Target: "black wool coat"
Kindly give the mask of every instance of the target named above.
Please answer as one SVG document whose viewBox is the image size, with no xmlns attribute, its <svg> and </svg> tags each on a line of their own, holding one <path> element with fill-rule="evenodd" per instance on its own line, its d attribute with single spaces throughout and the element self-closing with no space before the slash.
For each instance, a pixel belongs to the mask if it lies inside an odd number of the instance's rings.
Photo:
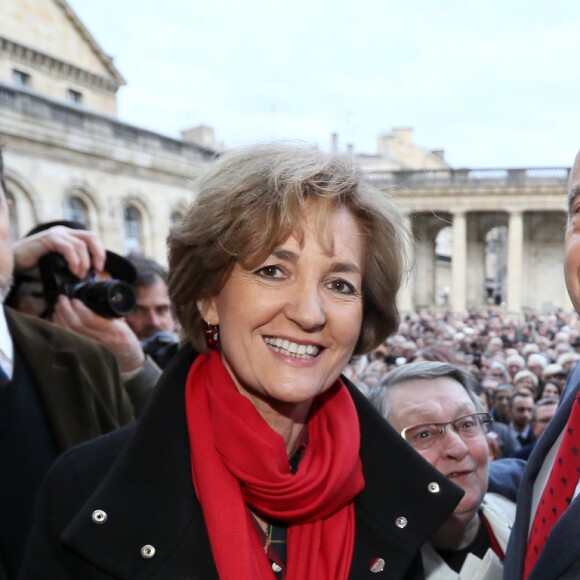
<svg viewBox="0 0 580 580">
<path fill-rule="evenodd" d="M 68 451 L 53 467 L 40 494 L 35 522 L 29 541 L 22 579 L 131 580 L 149 579 L 168 580 L 201 580 L 218 578 L 200 505 L 192 484 L 189 444 L 184 405 L 184 386 L 195 353 L 185 346 L 174 358 L 166 370 L 149 404 L 135 427 L 125 428 Z M 361 435 L 361 454 L 366 486 L 355 500 L 355 544 L 350 579 L 419 579 L 424 577 L 419 550 L 421 546 L 452 512 L 464 493 L 432 467 L 394 431 L 356 388 L 349 386 L 359 416 Z M 369 570 L 376 557 L 385 561 L 384 572 L 377 575 Z"/>
</svg>

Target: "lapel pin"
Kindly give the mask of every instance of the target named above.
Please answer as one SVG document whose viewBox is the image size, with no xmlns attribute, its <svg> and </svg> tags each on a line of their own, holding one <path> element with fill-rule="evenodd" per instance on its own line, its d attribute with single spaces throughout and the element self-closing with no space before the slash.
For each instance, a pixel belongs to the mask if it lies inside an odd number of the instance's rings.
<svg viewBox="0 0 580 580">
<path fill-rule="evenodd" d="M 385 562 L 384 559 L 380 558 L 376 557 L 378 558 L 373 558 L 370 563 L 369 570 L 373 573 L 379 573 L 383 571 L 385 566 Z"/>
</svg>

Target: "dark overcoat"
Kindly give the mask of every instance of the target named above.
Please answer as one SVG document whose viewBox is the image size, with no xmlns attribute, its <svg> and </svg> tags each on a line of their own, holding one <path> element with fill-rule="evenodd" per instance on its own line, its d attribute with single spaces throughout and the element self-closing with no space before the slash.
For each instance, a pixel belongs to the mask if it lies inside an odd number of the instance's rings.
<svg viewBox="0 0 580 580">
<path fill-rule="evenodd" d="M 550 421 L 546 429 L 537 442 L 527 462 L 518 493 L 516 518 L 508 546 L 504 568 L 504 580 L 521 580 L 530 523 L 534 483 L 548 453 L 563 430 L 568 420 L 572 406 L 580 389 L 580 363 L 568 379 L 557 413 Z M 580 576 L 580 496 L 577 496 L 554 526 L 528 580 L 578 580 Z M 580 429 L 580 425 L 575 427 Z"/>
<path fill-rule="evenodd" d="M 38 318 L 27 316 L 5 306 L 6 320 L 15 348 L 23 359 L 32 377 L 36 393 L 47 418 L 58 454 L 75 445 L 111 431 L 134 421 L 133 407 L 122 385 L 117 363 L 113 354 L 103 345 Z"/>
<path fill-rule="evenodd" d="M 8 307 L 4 307 L 7 324 L 15 349 L 27 368 L 53 440 L 56 452 L 60 454 L 75 445 L 109 432 L 134 421 L 132 406 L 121 384 L 119 370 L 113 354 L 103 346 L 48 322 L 19 313 Z M 6 576 L 3 564 L 0 560 L 0 580 L 5 580 Z M 26 521 L 30 514 L 21 514 Z"/>
<path fill-rule="evenodd" d="M 166 370 L 148 406 L 135 427 L 126 428 L 68 451 L 53 467 L 40 495 L 37 515 L 28 547 L 23 579 L 131 580 L 148 579 L 170 580 L 217 579 L 217 574 L 200 505 L 193 489 L 183 387 L 194 356 L 190 347 L 184 347 L 174 358 Z M 464 493 L 432 467 L 403 440 L 354 387 L 349 387 L 359 415 L 361 435 L 361 454 L 366 486 L 355 501 L 356 527 L 351 579 L 423 579 L 420 547 L 451 513 Z M 381 557 L 385 562 L 384 572 L 377 574 L 370 571 L 371 561 Z"/>
</svg>

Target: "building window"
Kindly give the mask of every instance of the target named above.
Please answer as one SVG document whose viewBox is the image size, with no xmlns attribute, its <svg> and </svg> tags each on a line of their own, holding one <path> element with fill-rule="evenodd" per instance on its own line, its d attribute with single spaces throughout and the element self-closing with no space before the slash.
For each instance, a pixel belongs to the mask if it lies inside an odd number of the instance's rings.
<svg viewBox="0 0 580 580">
<path fill-rule="evenodd" d="M 15 69 L 13 69 L 12 77 L 14 84 L 20 87 L 30 87 L 31 77 L 28 73 Z"/>
<path fill-rule="evenodd" d="M 82 99 L 83 95 L 79 92 L 69 88 L 68 93 L 68 102 L 79 105 L 82 104 Z"/>
<path fill-rule="evenodd" d="M 80 223 L 88 227 L 88 208 L 84 201 L 78 197 L 74 196 L 71 196 L 66 198 L 64 205 L 64 219 L 68 221 L 72 221 Z"/>
<path fill-rule="evenodd" d="M 182 212 L 178 211 L 173 211 L 170 216 L 170 226 L 173 227 L 177 225 L 182 221 L 183 217 L 183 216 Z"/>
<path fill-rule="evenodd" d="M 142 253 L 142 222 L 140 213 L 137 208 L 131 205 L 127 205 L 124 211 L 124 249 L 127 254 L 132 252 L 137 253 Z"/>
</svg>

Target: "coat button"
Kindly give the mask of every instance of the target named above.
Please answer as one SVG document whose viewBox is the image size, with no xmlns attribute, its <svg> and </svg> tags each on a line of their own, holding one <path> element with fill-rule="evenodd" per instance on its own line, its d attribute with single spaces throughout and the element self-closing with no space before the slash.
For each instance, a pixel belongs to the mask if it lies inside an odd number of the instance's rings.
<svg viewBox="0 0 580 580">
<path fill-rule="evenodd" d="M 107 518 L 108 517 L 106 512 L 102 510 L 94 510 L 92 514 L 92 519 L 94 523 L 98 524 L 102 524 L 106 522 Z"/>
<path fill-rule="evenodd" d="M 402 516 L 401 516 L 397 518 L 395 522 L 397 527 L 401 528 L 405 528 L 406 527 L 408 522 L 406 518 Z"/>
<path fill-rule="evenodd" d="M 155 548 L 151 545 L 144 545 L 141 549 L 141 555 L 142 557 L 147 559 L 152 558 L 155 554 Z"/>
<path fill-rule="evenodd" d="M 428 484 L 428 491 L 431 493 L 439 493 L 440 491 L 440 487 L 438 483 L 436 482 L 432 482 Z"/>
<path fill-rule="evenodd" d="M 383 571 L 385 566 L 385 562 L 384 559 L 378 557 L 371 560 L 370 564 L 369 569 L 372 573 L 379 573 Z"/>
<path fill-rule="evenodd" d="M 278 564 L 279 563 L 273 562 L 271 568 L 272 566 L 272 570 L 276 573 L 278 573 L 282 571 L 282 567 Z"/>
</svg>

